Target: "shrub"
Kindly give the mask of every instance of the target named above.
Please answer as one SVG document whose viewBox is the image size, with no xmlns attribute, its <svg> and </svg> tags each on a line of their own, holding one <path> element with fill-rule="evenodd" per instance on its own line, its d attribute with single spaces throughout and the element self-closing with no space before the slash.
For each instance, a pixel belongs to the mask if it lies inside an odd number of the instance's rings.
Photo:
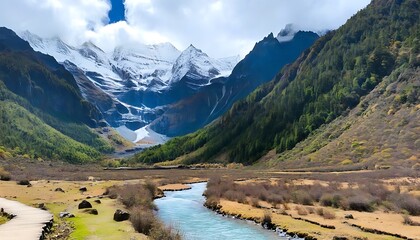
<svg viewBox="0 0 420 240">
<path fill-rule="evenodd" d="M 5 170 L 4 168 L 0 167 L 0 180 L 3 181 L 8 181 L 12 178 L 11 177 L 10 173 Z"/>
<path fill-rule="evenodd" d="M 321 215 L 325 218 L 323 219 L 335 219 L 336 217 L 335 213 L 331 210 L 325 209 L 323 209 L 323 215 Z"/>
<path fill-rule="evenodd" d="M 417 222 L 413 220 L 407 215 L 403 215 L 403 224 L 413 226 L 420 226 L 420 222 Z"/>
<path fill-rule="evenodd" d="M 296 208 L 298 215 L 308 215 L 308 212 L 305 207 L 301 206 L 297 206 Z"/>
<path fill-rule="evenodd" d="M 259 204 L 259 199 L 255 198 L 251 198 L 250 201 L 250 202 L 253 207 L 260 208 L 261 206 Z"/>
<path fill-rule="evenodd" d="M 155 224 L 156 220 L 153 214 L 154 213 L 149 210 L 145 210 L 139 207 L 135 207 L 137 208 L 133 208 L 130 212 L 130 220 L 134 228 L 137 232 L 149 235 L 154 224 Z"/>
<path fill-rule="evenodd" d="M 295 203 L 306 205 L 313 205 L 313 200 L 309 193 L 303 190 L 298 190 L 293 193 L 293 199 Z"/>
<path fill-rule="evenodd" d="M 358 195 L 356 196 L 351 197 L 348 199 L 349 209 L 358 211 L 371 212 L 374 210 L 371 199 L 365 196 Z"/>
<path fill-rule="evenodd" d="M 149 233 L 149 237 L 154 240 L 181 240 L 182 238 L 181 234 L 177 231 L 175 230 L 171 227 L 163 227 L 161 223 L 159 222 L 158 222 L 154 224 Z"/>
<path fill-rule="evenodd" d="M 391 193 L 392 192 L 387 189 L 381 184 L 366 183 L 368 184 L 364 184 L 364 186 L 360 189 L 372 195 L 373 196 L 378 198 L 383 201 L 387 199 L 387 198 Z"/>
<path fill-rule="evenodd" d="M 246 197 L 244 193 L 242 192 L 231 190 L 229 190 L 225 192 L 223 196 L 224 197 L 229 200 L 234 201 L 236 201 L 240 203 L 245 203 L 246 201 Z"/>
<path fill-rule="evenodd" d="M 328 193 L 323 195 L 322 196 L 320 200 L 320 204 L 323 206 L 328 206 L 337 208 L 340 207 L 340 204 L 342 200 L 342 197 L 339 195 L 337 194 L 333 195 Z"/>
<path fill-rule="evenodd" d="M 316 212 L 319 216 L 321 216 L 325 219 L 335 219 L 336 217 L 336 216 L 334 212 L 328 209 L 324 208 L 318 208 L 317 207 Z"/>
<path fill-rule="evenodd" d="M 262 221 L 261 223 L 264 228 L 271 229 L 275 229 L 275 225 L 272 223 L 272 219 L 271 212 L 267 211 L 265 211 L 263 216 Z"/>
<path fill-rule="evenodd" d="M 405 210 L 411 215 L 417 216 L 420 215 L 420 200 L 413 196 L 409 194 L 392 194 L 392 196 L 390 198 L 398 207 Z"/>
<path fill-rule="evenodd" d="M 273 194 L 269 196 L 267 200 L 267 201 L 271 203 L 275 206 L 278 204 L 284 203 L 285 201 L 283 197 L 283 196 L 277 194 Z"/>
<path fill-rule="evenodd" d="M 212 197 L 208 197 L 205 202 L 204 205 L 205 206 L 210 209 L 215 210 L 216 210 L 220 209 L 220 205 L 219 204 L 220 200 L 218 198 L 211 196 Z"/>
<path fill-rule="evenodd" d="M 315 208 L 313 207 L 306 207 L 306 211 L 307 210 L 309 214 L 314 214 L 315 212 Z"/>
<path fill-rule="evenodd" d="M 330 194 L 326 194 L 322 195 L 322 196 L 320 200 L 320 204 L 323 206 L 332 206 L 333 204 L 333 196 Z"/>
</svg>

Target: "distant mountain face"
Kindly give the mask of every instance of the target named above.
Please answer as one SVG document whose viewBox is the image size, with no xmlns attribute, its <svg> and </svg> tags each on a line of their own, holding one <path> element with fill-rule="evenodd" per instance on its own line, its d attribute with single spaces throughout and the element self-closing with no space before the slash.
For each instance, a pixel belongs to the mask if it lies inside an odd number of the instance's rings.
<svg viewBox="0 0 420 240">
<path fill-rule="evenodd" d="M 238 57 L 219 59 L 214 59 L 192 45 L 182 52 L 169 43 L 153 45 L 138 45 L 134 47 L 118 47 L 110 52 L 105 52 L 93 44 L 89 42 L 77 47 L 71 46 L 56 38 L 43 39 L 29 32 L 24 32 L 20 35 L 36 50 L 54 57 L 66 67 L 75 77 L 84 97 L 97 106 L 101 111 L 108 123 L 114 127 L 125 126 L 132 130 L 138 129 L 146 125 L 161 115 L 168 104 L 174 103 L 196 93 L 204 86 L 208 85 L 211 79 L 224 75 L 228 75 L 239 60 Z"/>
<path fill-rule="evenodd" d="M 0 78 L 8 89 L 14 93 L 28 100 L 34 106 L 41 109 L 54 116 L 68 120 L 86 123 L 91 126 L 97 126 L 102 117 L 100 112 L 91 104 L 83 99 L 82 95 L 76 82 L 72 75 L 52 57 L 38 52 L 35 52 L 28 43 L 17 36 L 14 32 L 9 29 L 2 27 L 0 30 L 0 65 Z"/>
<path fill-rule="evenodd" d="M 319 37 L 316 33 L 310 32 L 296 31 L 289 26 L 278 34 L 288 38 L 275 38 L 273 34 L 269 35 L 255 45 L 252 51 L 241 61 L 234 68 L 231 75 L 226 77 L 214 78 L 209 83 L 201 82 L 207 85 L 200 88 L 195 94 L 190 97 L 185 98 L 169 106 L 165 113 L 151 123 L 151 128 L 160 133 L 170 136 L 176 136 L 186 134 L 196 130 L 204 126 L 220 116 L 228 110 L 234 102 L 245 97 L 263 83 L 270 81 L 281 68 L 287 64 L 293 62 L 303 51 L 311 46 Z M 195 74 L 202 69 L 193 69 L 184 75 L 194 79 Z M 209 63 L 205 71 L 209 73 L 213 71 Z M 204 63 L 199 65 L 206 66 Z M 189 66 L 184 63 L 183 66 Z M 219 74 L 216 71 L 214 75 Z M 180 57 L 177 61 L 183 58 Z"/>
<path fill-rule="evenodd" d="M 404 166 L 418 169 L 419 142 L 418 140 L 420 116 L 419 111 L 420 26 L 420 6 L 418 0 L 373 0 L 367 7 L 356 14 L 337 30 L 329 32 L 318 40 L 292 63 L 281 70 L 272 81 L 262 85 L 244 99 L 235 103 L 229 111 L 212 124 L 191 134 L 171 140 L 164 145 L 155 147 L 138 154 L 132 159 L 139 162 L 153 163 L 172 159 L 177 164 L 188 164 L 202 162 L 236 162 L 246 164 L 260 164 L 266 167 L 290 168 L 294 169 L 298 168 L 326 166 L 343 167 L 347 166 L 372 169 L 382 166 Z M 246 59 L 233 69 L 234 76 Z M 287 30 L 279 36 L 283 41 L 288 34 Z"/>
</svg>

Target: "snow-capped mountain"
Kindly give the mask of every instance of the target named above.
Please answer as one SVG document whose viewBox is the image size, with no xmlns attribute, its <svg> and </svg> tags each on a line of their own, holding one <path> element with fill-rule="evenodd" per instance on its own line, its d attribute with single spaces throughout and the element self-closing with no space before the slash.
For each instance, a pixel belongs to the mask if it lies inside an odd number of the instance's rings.
<svg viewBox="0 0 420 240">
<path fill-rule="evenodd" d="M 132 130 L 138 129 L 146 125 L 161 115 L 166 106 L 182 99 L 190 96 L 218 76 L 229 75 L 235 65 L 239 61 L 239 57 L 232 57 L 220 59 L 214 59 L 192 45 L 182 52 L 169 43 L 150 45 L 139 44 L 133 47 L 120 46 L 109 52 L 104 51 L 89 41 L 77 47 L 67 44 L 58 38 L 42 38 L 25 30 L 20 36 L 29 43 L 34 50 L 53 56 L 56 60 L 64 65 L 75 77 L 82 92 L 89 101 L 94 101 L 103 114 L 110 125 L 116 127 L 125 126 Z M 92 97 L 92 92 L 103 92 L 108 96 L 105 105 L 102 101 L 104 97 L 98 98 Z"/>
<path fill-rule="evenodd" d="M 182 52 L 175 62 L 172 69 L 172 76 L 170 82 L 172 83 L 181 80 L 185 76 L 193 80 L 198 80 L 202 82 L 196 82 L 196 84 L 203 85 L 208 84 L 210 79 L 221 76 L 225 76 L 230 74 L 234 66 L 239 61 L 239 57 L 235 57 L 220 59 L 214 59 L 210 58 L 207 54 L 198 49 L 191 44 L 187 49 Z"/>
</svg>

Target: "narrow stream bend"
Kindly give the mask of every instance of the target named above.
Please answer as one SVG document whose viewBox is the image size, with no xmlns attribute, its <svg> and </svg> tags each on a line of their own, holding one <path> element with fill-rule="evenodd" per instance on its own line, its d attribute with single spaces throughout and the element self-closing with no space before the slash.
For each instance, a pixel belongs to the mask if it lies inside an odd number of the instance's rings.
<svg viewBox="0 0 420 240">
<path fill-rule="evenodd" d="M 216 239 L 221 240 L 225 239 L 232 240 L 247 240 L 289 239 L 279 237 L 275 232 L 266 230 L 253 222 L 235 219 L 228 217 L 224 217 L 210 210 L 203 206 L 205 199 L 202 195 L 206 188 L 206 183 L 191 184 L 190 190 L 172 192 L 165 192 L 166 197 L 154 200 L 159 210 L 157 213 L 158 217 L 167 225 L 171 225 L 182 233 L 184 239 L 189 240 L 212 240 Z"/>
</svg>

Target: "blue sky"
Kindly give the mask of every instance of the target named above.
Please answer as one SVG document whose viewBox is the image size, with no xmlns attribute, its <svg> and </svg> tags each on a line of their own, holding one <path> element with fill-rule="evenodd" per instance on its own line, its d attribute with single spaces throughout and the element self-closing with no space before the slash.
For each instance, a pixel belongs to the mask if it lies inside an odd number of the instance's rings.
<svg viewBox="0 0 420 240">
<path fill-rule="evenodd" d="M 123 0 L 111 0 L 111 9 L 109 13 L 108 14 L 109 20 L 110 18 L 110 23 L 116 23 L 116 22 L 125 20 L 125 10 L 123 2 Z"/>
</svg>

